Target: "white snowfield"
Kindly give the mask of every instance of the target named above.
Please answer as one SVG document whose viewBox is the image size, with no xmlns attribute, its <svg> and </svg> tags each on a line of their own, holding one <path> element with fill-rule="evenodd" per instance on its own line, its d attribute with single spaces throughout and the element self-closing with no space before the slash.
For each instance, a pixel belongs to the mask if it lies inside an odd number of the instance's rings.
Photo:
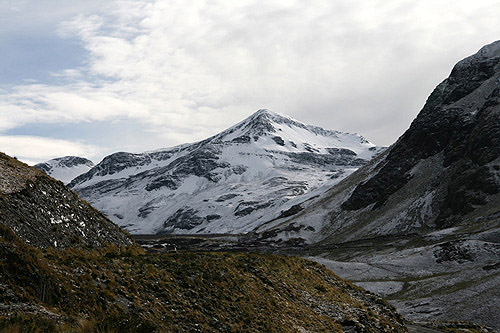
<svg viewBox="0 0 500 333">
<path fill-rule="evenodd" d="M 43 171 L 49 175 L 53 178 L 59 180 L 65 184 L 68 184 L 71 180 L 80 175 L 89 171 L 94 166 L 93 162 L 87 159 L 79 157 L 73 156 L 66 156 L 59 158 L 53 159 L 46 162 L 35 165 L 35 167 Z"/>
<path fill-rule="evenodd" d="M 135 234 L 172 233 L 243 233 L 252 231 L 303 201 L 326 190 L 363 165 L 382 150 L 359 135 L 327 130 L 317 127 L 303 124 L 291 118 L 266 110 L 259 110 L 250 117 L 217 135 L 200 142 L 138 154 L 122 153 L 112 154 L 86 173 L 74 179 L 69 185 L 81 196 L 119 225 Z"/>
</svg>

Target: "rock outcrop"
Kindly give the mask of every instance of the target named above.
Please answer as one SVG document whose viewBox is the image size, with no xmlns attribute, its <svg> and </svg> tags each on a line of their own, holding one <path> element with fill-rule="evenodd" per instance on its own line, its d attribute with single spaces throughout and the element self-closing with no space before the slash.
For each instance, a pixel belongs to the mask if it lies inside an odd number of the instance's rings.
<svg viewBox="0 0 500 333">
<path fill-rule="evenodd" d="M 83 247 L 94 248 L 109 243 L 120 245 L 130 245 L 134 243 L 126 233 L 87 203 L 80 199 L 62 183 L 53 179 L 40 171 L 16 160 L 0 152 L 0 223 L 9 227 L 22 240 L 29 244 L 39 248 L 54 247 Z"/>
</svg>

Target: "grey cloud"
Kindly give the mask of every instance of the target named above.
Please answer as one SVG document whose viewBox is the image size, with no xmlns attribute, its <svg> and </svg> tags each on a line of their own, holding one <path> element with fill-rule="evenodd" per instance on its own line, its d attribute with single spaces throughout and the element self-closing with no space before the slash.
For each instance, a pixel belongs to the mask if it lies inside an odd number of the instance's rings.
<svg viewBox="0 0 500 333">
<path fill-rule="evenodd" d="M 88 66 L 58 74 L 61 81 L 69 79 L 70 84 L 14 87 L 3 95 L 10 105 L 0 104 L 0 118 L 8 119 L 10 107 L 28 99 L 33 107 L 29 112 L 17 106 L 20 121 L 7 123 L 10 127 L 33 121 L 64 121 L 68 122 L 134 119 L 148 126 L 164 146 L 201 139 L 227 127 L 260 108 L 266 108 L 295 117 L 302 121 L 333 129 L 358 132 L 377 144 L 389 145 L 402 133 L 419 110 L 434 86 L 447 76 L 454 63 L 500 36 L 500 28 L 497 23 L 500 7 L 496 1 L 485 0 L 479 5 L 465 1 L 400 1 L 396 2 L 351 0 L 333 1 L 204 1 L 199 0 L 186 5 L 183 1 L 123 1 L 107 3 L 105 12 L 91 12 L 60 25 L 60 32 L 67 36 L 80 39 L 88 53 Z"/>
</svg>

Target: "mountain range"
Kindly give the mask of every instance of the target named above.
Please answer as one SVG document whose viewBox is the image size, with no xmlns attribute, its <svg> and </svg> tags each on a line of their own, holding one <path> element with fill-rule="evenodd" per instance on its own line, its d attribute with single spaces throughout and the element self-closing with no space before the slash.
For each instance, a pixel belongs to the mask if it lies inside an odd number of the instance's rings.
<svg viewBox="0 0 500 333">
<path fill-rule="evenodd" d="M 291 214 L 301 208 L 297 204 L 305 197 L 311 197 L 334 185 L 363 165 L 382 150 L 359 135 L 327 130 L 317 127 L 303 124 L 291 118 L 266 110 L 260 110 L 243 121 L 214 136 L 199 142 L 138 154 L 120 152 L 107 156 L 98 164 L 71 181 L 68 186 L 119 225 L 132 233 L 148 234 L 161 233 L 244 233 L 252 231 L 272 219 Z"/>
<path fill-rule="evenodd" d="M 500 115 L 500 40 L 480 49 L 477 53 L 457 63 L 448 77 L 436 87 L 407 131 L 388 149 L 378 148 L 359 135 L 324 130 L 266 110 L 260 110 L 242 122 L 217 135 L 200 142 L 140 154 L 118 153 L 109 156 L 85 173 L 76 177 L 68 185 L 118 224 L 133 233 L 154 234 L 185 233 L 228 233 L 249 235 L 246 240 L 257 241 L 283 253 L 304 256 L 321 263 L 360 286 L 383 295 L 409 320 L 462 320 L 477 321 L 500 329 L 500 296 Z"/>
<path fill-rule="evenodd" d="M 40 171 L 0 152 L 0 332 L 219 332 L 250 331 L 353 331 L 408 332 L 406 322 L 393 308 L 379 297 L 349 283 L 316 263 L 298 258 L 244 253 L 146 253 L 123 231 L 59 182 Z"/>
</svg>

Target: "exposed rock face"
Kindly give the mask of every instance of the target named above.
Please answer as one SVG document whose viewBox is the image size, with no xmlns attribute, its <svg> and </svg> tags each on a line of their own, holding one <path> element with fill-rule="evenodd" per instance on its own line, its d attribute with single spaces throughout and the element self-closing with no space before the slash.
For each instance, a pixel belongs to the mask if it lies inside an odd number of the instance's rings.
<svg viewBox="0 0 500 333">
<path fill-rule="evenodd" d="M 374 210 L 384 204 L 389 196 L 403 187 L 412 176 L 411 170 L 418 162 L 439 153 L 443 155 L 442 164 L 435 167 L 447 168 L 449 180 L 435 187 L 447 187 L 444 199 L 437 203 L 439 213 L 435 216 L 435 224 L 439 227 L 451 226 L 461 221 L 462 216 L 487 203 L 490 195 L 498 194 L 500 187 L 499 169 L 500 145 L 500 89 L 498 84 L 500 57 L 500 42 L 483 47 L 477 54 L 463 60 L 454 67 L 449 77 L 434 90 L 423 109 L 407 131 L 391 149 L 382 166 L 377 174 L 358 186 L 350 197 L 342 206 L 345 210 L 358 210 L 375 202 Z"/>
<path fill-rule="evenodd" d="M 500 188 L 500 41 L 482 48 L 478 53 L 459 62 L 453 69 L 449 77 L 435 88 L 422 110 L 406 132 L 381 156 L 332 189 L 318 201 L 322 205 L 304 211 L 315 215 L 314 221 L 308 222 L 320 227 L 317 234 L 300 235 L 311 240 L 331 237 L 338 241 L 352 240 L 380 235 L 401 234 L 450 227 L 470 222 L 480 216 L 497 213 Z M 324 212 L 318 215 L 318 208 Z"/>
<path fill-rule="evenodd" d="M 59 158 L 53 159 L 43 163 L 36 164 L 34 167 L 46 173 L 52 177 L 56 179 L 61 181 L 66 184 L 76 177 L 90 170 L 94 166 L 93 162 L 85 158 L 74 156 L 67 156 Z"/>
<path fill-rule="evenodd" d="M 52 247 L 67 247 L 74 246 L 94 248 L 109 243 L 120 245 L 131 245 L 133 242 L 126 233 L 85 202 L 79 199 L 75 193 L 69 190 L 60 182 L 54 180 L 42 172 L 0 153 L 0 223 L 6 225 L 12 229 L 16 235 L 29 244 L 39 248 Z"/>
<path fill-rule="evenodd" d="M 260 110 L 247 119 L 215 136 L 199 142 L 141 154 L 134 154 L 121 152 L 110 155 L 88 172 L 74 179 L 69 186 L 118 224 L 133 233 L 239 233 L 251 231 L 295 205 L 300 196 L 313 194 L 323 186 L 335 184 L 354 171 L 382 150 L 359 135 L 326 130 L 318 127 L 303 124 L 291 118 L 265 110 Z"/>
<path fill-rule="evenodd" d="M 332 260 L 331 267 L 337 272 L 343 265 L 344 277 L 356 279 L 362 286 L 387 295 L 403 314 L 412 319 L 425 320 L 470 320 L 500 328 L 498 294 L 500 280 L 494 270 L 500 260 L 500 111 L 500 40 L 482 48 L 478 53 L 459 62 L 453 69 L 449 77 L 435 88 L 422 110 L 406 132 L 382 154 L 317 198 L 301 203 L 303 210 L 293 216 L 278 219 L 266 227 L 264 235 L 272 235 L 271 239 L 308 241 L 315 250 L 308 254 Z"/>
</svg>

